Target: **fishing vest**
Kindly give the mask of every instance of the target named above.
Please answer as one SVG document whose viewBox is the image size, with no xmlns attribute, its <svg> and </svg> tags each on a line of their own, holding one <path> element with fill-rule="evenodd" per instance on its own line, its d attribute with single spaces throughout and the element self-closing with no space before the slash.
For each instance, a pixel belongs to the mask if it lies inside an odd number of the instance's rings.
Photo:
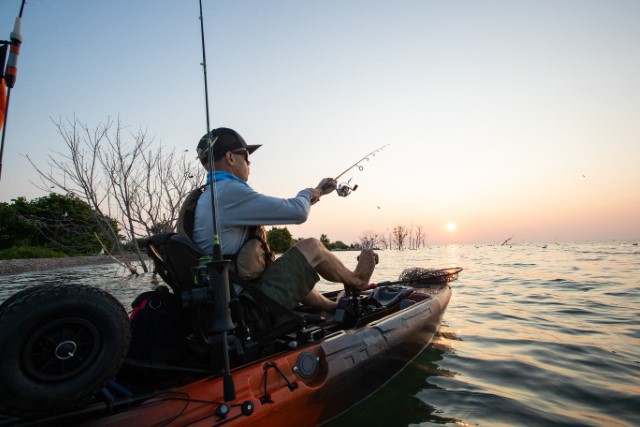
<svg viewBox="0 0 640 427">
<path fill-rule="evenodd" d="M 232 261 L 235 265 L 235 275 L 240 279 L 246 281 L 253 281 L 260 277 L 265 270 L 275 261 L 275 256 L 268 243 L 266 233 L 264 226 L 253 226 L 249 228 L 249 237 L 242 246 L 237 254 L 225 254 L 224 257 Z M 191 240 L 192 239 L 196 208 L 198 199 L 206 189 L 206 186 L 201 186 L 190 192 L 185 199 L 181 208 L 176 226 L 178 234 Z"/>
<path fill-rule="evenodd" d="M 254 226 L 249 228 L 249 238 L 242 246 L 238 254 L 224 257 L 236 262 L 236 268 L 235 273 L 241 280 L 252 281 L 260 277 L 265 270 L 275 261 L 275 256 L 268 243 L 266 233 L 264 226 Z"/>
</svg>

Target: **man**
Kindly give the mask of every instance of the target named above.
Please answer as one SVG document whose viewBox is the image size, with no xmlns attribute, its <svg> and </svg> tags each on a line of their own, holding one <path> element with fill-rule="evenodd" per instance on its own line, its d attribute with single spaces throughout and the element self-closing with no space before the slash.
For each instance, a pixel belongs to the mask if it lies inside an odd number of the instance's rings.
<svg viewBox="0 0 640 427">
<path fill-rule="evenodd" d="M 321 197 L 332 192 L 337 184 L 333 178 L 325 178 L 314 188 L 300 190 L 295 197 L 287 199 L 273 197 L 261 194 L 252 189 L 247 183 L 250 172 L 250 155 L 262 145 L 248 145 L 238 133 L 229 128 L 218 128 L 203 136 L 197 147 L 198 157 L 209 172 L 209 141 L 215 141 L 213 148 L 213 165 L 217 206 L 216 217 L 222 252 L 226 255 L 236 254 L 249 237 L 249 226 L 299 224 L 305 222 L 309 214 L 311 206 L 319 201 Z M 257 282 L 261 291 L 287 308 L 293 308 L 300 302 L 324 311 L 334 312 L 337 304 L 322 295 L 313 288 L 321 276 L 328 281 L 341 283 L 359 289 L 366 287 L 375 267 L 375 256 L 372 250 L 363 250 L 355 269 L 351 271 L 316 238 L 308 238 L 300 241 L 268 267 Z M 211 195 L 212 186 L 208 185 L 206 190 L 198 199 L 194 220 L 193 241 L 208 253 L 212 252 L 213 225 Z"/>
</svg>

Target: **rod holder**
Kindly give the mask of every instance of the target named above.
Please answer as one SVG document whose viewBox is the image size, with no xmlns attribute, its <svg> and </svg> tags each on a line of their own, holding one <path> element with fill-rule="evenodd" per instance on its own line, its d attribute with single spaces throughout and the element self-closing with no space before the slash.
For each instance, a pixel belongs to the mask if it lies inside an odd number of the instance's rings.
<svg viewBox="0 0 640 427">
<path fill-rule="evenodd" d="M 210 332 L 213 334 L 232 330 L 235 326 L 231 318 L 229 304 L 230 300 L 229 281 L 228 269 L 231 261 L 222 259 L 223 260 L 210 260 L 206 261 L 206 268 L 208 279 L 208 298 L 213 310 L 210 322 Z"/>
</svg>

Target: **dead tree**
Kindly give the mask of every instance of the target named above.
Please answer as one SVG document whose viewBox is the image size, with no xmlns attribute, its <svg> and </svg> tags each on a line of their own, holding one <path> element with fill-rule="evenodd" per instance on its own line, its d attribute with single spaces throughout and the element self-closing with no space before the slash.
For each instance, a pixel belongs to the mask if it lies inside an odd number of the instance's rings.
<svg viewBox="0 0 640 427">
<path fill-rule="evenodd" d="M 363 249 L 374 249 L 378 244 L 380 240 L 379 240 L 378 236 L 375 232 L 371 231 L 364 231 L 360 237 L 360 247 Z"/>
<path fill-rule="evenodd" d="M 131 273 L 137 273 L 137 268 L 128 258 L 123 240 L 129 244 L 144 272 L 149 271 L 138 244 L 138 239 L 149 236 L 152 232 L 173 230 L 182 201 L 188 192 L 202 182 L 204 174 L 199 167 L 188 162 L 184 153 L 177 159 L 174 150 L 165 155 L 161 147 L 154 151 L 152 147 L 153 142 L 143 130 L 126 133 L 119 120 L 115 123 L 110 119 L 92 129 L 75 118 L 54 123 L 66 146 L 66 152 L 55 152 L 49 155 L 49 172 L 39 167 L 27 156 L 40 177 L 41 183 L 38 187 L 49 192 L 53 189 L 74 195 L 87 202 L 94 209 L 95 218 L 109 237 L 112 252 L 117 253 Z M 108 217 L 117 220 L 119 230 L 115 230 L 108 222 Z M 118 235 L 120 230 L 125 236 Z"/>
<path fill-rule="evenodd" d="M 404 226 L 400 225 L 397 226 L 393 228 L 393 238 L 399 251 L 400 250 L 404 249 L 404 243 L 406 238 L 408 234 L 408 232 Z"/>
<path fill-rule="evenodd" d="M 409 240 L 408 244 L 408 248 L 411 249 L 413 249 L 414 245 L 413 238 L 413 223 L 412 223 L 407 231 Z"/>
<path fill-rule="evenodd" d="M 134 220 L 138 227 L 145 229 L 146 235 L 150 235 L 174 231 L 180 208 L 184 199 L 204 178 L 204 170 L 200 165 L 187 160 L 185 151 L 178 155 L 174 150 L 166 151 L 163 146 L 154 151 L 149 150 L 143 154 L 144 169 L 140 186 L 144 189 L 136 194 L 143 196 L 132 199 L 132 208 Z"/>
<path fill-rule="evenodd" d="M 423 228 L 421 225 L 417 225 L 416 228 L 415 240 L 416 244 L 416 248 L 419 248 L 422 243 L 423 248 L 424 246 L 426 241 L 426 237 L 424 231 L 423 233 Z"/>
<path fill-rule="evenodd" d="M 390 244 L 387 239 L 387 237 L 383 234 L 381 234 L 379 240 L 381 245 L 386 249 L 390 249 Z"/>
</svg>

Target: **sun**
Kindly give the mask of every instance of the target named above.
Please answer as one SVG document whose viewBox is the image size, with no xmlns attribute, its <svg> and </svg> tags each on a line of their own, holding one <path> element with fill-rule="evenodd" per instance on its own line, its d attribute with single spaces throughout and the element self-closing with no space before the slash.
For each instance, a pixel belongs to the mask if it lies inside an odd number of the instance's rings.
<svg viewBox="0 0 640 427">
<path fill-rule="evenodd" d="M 450 222 L 446 224 L 446 228 L 449 232 L 453 232 L 455 231 L 457 227 L 455 223 L 451 222 Z"/>
</svg>

